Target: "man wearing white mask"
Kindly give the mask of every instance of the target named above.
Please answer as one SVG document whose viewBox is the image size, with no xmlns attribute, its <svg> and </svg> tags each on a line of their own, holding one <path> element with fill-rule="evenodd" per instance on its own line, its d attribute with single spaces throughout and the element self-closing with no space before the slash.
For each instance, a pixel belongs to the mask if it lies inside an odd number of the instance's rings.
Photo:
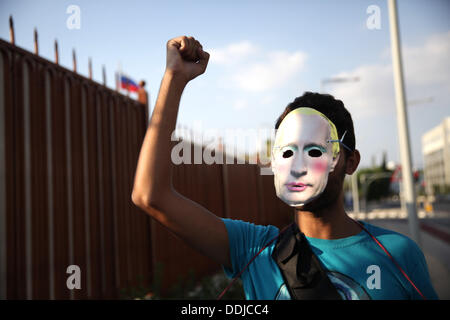
<svg viewBox="0 0 450 320">
<path fill-rule="evenodd" d="M 241 277 L 247 299 L 403 299 L 438 298 L 430 282 L 426 263 L 422 252 L 412 240 L 397 233 L 353 220 L 345 212 L 343 202 L 343 183 L 345 174 L 353 174 L 359 164 L 360 154 L 355 148 L 355 139 L 352 119 L 342 102 L 329 95 L 306 93 L 288 105 L 276 123 L 277 134 L 272 154 L 272 167 L 277 196 L 294 209 L 294 223 L 282 231 L 273 226 L 260 226 L 247 222 L 219 218 L 207 209 L 178 193 L 171 184 L 170 137 L 175 128 L 181 95 L 187 83 L 205 71 L 209 57 L 198 41 L 191 37 L 178 37 L 167 42 L 167 60 L 166 69 L 150 124 L 142 146 L 136 173 L 132 197 L 133 202 L 191 246 L 223 265 L 228 277 Z"/>
</svg>

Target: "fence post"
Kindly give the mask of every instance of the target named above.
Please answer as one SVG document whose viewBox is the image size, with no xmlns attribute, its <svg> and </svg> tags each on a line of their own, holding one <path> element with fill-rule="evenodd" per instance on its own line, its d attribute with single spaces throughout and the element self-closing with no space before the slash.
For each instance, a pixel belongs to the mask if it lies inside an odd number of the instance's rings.
<svg viewBox="0 0 450 320">
<path fill-rule="evenodd" d="M 59 65 L 57 64 L 59 64 L 59 59 L 58 44 L 57 40 L 55 39 L 54 45 L 55 57 L 55 64 Z"/>
<path fill-rule="evenodd" d="M 76 57 L 75 49 L 73 49 L 72 52 L 73 68 L 73 72 L 75 73 L 77 72 L 77 68 Z"/>
<path fill-rule="evenodd" d="M 91 81 L 93 76 L 92 69 L 92 61 L 90 57 L 89 56 L 88 63 L 88 72 L 89 78 Z"/>
<path fill-rule="evenodd" d="M 4 300 L 7 299 L 7 272 L 6 268 L 7 264 L 7 239 L 6 234 L 7 230 L 6 225 L 6 167 L 5 151 L 6 147 L 5 132 L 5 114 L 4 69 L 3 56 L 0 52 L 0 300 Z M 10 16 L 10 24 L 12 20 Z"/>
<path fill-rule="evenodd" d="M 33 52 L 37 55 L 39 54 L 38 45 L 38 35 L 36 27 L 34 30 L 34 51 L 36 52 Z"/>
<path fill-rule="evenodd" d="M 144 87 L 145 87 L 145 80 L 144 82 L 143 80 L 139 82 L 138 99 L 139 102 L 145 105 L 145 113 L 146 123 L 148 126 L 149 118 L 149 107 L 148 94 Z"/>
<path fill-rule="evenodd" d="M 10 36 L 10 40 L 11 44 L 15 45 L 15 39 L 14 30 L 13 19 L 11 15 L 10 14 L 9 21 L 9 26 Z"/>
</svg>

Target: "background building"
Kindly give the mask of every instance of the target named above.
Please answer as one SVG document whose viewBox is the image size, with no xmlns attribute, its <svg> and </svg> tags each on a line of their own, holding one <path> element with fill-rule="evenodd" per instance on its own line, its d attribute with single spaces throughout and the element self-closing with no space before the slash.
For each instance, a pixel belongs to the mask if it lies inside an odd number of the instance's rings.
<svg viewBox="0 0 450 320">
<path fill-rule="evenodd" d="M 444 192 L 450 188 L 450 117 L 446 117 L 440 124 L 427 132 L 422 137 L 422 149 L 424 160 L 424 169 L 425 181 L 427 193 L 433 193 L 433 187 L 436 188 L 435 191 Z"/>
</svg>

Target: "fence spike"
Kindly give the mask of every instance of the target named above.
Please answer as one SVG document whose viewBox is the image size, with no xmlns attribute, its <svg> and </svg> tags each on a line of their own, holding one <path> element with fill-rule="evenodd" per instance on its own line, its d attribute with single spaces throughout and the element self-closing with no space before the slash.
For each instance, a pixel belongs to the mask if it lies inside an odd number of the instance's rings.
<svg viewBox="0 0 450 320">
<path fill-rule="evenodd" d="M 106 70 L 104 65 L 102 65 L 102 71 L 103 85 L 106 86 Z"/>
<path fill-rule="evenodd" d="M 55 58 L 55 62 L 58 66 L 59 62 L 59 58 L 58 45 L 57 39 L 55 39 L 54 44 Z"/>
<path fill-rule="evenodd" d="M 76 57 L 75 49 L 72 50 L 73 66 L 73 72 L 77 73 L 75 72 L 77 72 L 77 68 Z"/>
<path fill-rule="evenodd" d="M 9 22 L 10 36 L 10 40 L 11 44 L 15 45 L 15 41 L 14 30 L 13 19 L 11 14 L 9 17 Z"/>
<path fill-rule="evenodd" d="M 88 59 L 88 67 L 89 79 L 92 80 L 92 61 L 90 57 Z"/>
<path fill-rule="evenodd" d="M 36 28 L 34 28 L 34 52 L 37 56 L 39 52 L 38 49 L 38 33 Z"/>
</svg>

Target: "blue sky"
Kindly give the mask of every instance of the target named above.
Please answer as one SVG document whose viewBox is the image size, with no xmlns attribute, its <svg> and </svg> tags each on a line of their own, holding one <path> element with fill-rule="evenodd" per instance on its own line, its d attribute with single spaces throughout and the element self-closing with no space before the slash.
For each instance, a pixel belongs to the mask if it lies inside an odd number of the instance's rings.
<svg viewBox="0 0 450 320">
<path fill-rule="evenodd" d="M 8 16 L 14 16 L 16 44 L 32 52 L 33 45 L 33 27 L 38 29 L 40 55 L 53 61 L 53 41 L 58 38 L 61 64 L 70 69 L 72 48 L 76 49 L 79 73 L 88 74 L 88 57 L 92 57 L 94 80 L 101 82 L 101 66 L 106 65 L 108 86 L 114 87 L 114 73 L 120 64 L 123 70 L 136 80 L 146 79 L 153 108 L 165 66 L 165 45 L 168 39 L 181 35 L 192 35 L 202 43 L 205 50 L 212 54 L 206 73 L 189 84 L 183 95 L 178 122 L 189 127 L 200 124 L 204 129 L 253 128 L 271 128 L 286 105 L 305 91 L 320 91 L 322 79 L 339 76 L 359 76 L 360 82 L 326 85 L 322 89 L 341 99 L 353 115 L 358 147 L 362 154 L 362 166 L 370 165 L 373 156 L 379 164 L 383 150 L 387 152 L 388 160 L 399 161 L 395 106 L 392 75 L 387 2 L 374 0 L 316 1 L 130 1 L 49 1 L 1 0 L 0 5 L 0 38 L 9 39 Z M 399 0 L 398 4 L 407 94 L 408 100 L 433 100 L 410 106 L 408 110 L 414 163 L 418 168 L 423 164 L 420 139 L 423 133 L 440 123 L 442 118 L 450 115 L 450 67 L 448 58 L 450 53 L 450 0 Z M 81 11 L 80 29 L 67 29 L 66 22 L 70 15 L 66 11 L 69 5 L 78 5 Z M 381 29 L 367 29 L 366 22 L 370 15 L 366 11 L 371 4 L 380 7 Z"/>
</svg>

